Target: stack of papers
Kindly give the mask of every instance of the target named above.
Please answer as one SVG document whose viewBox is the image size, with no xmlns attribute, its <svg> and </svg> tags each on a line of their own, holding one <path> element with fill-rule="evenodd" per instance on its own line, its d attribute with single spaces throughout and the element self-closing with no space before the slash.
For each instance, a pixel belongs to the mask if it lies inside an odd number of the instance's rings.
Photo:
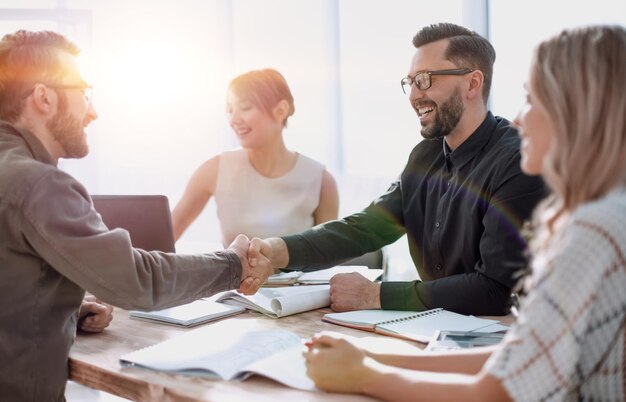
<svg viewBox="0 0 626 402">
<path fill-rule="evenodd" d="M 200 299 L 191 303 L 156 311 L 149 312 L 137 311 L 129 311 L 130 318 L 136 318 L 156 321 L 164 323 L 189 327 L 227 317 L 244 312 L 246 308 L 218 303 L 210 299 Z"/>
<path fill-rule="evenodd" d="M 304 273 L 305 272 L 297 271 L 286 272 L 270 276 L 264 286 L 279 286 L 299 284 L 302 285 L 315 285 L 328 284 L 333 276 L 342 273 L 358 273 L 373 282 L 383 274 L 383 269 L 370 269 L 365 266 L 337 266 L 332 268 Z"/>
<path fill-rule="evenodd" d="M 290 271 L 269 276 L 264 286 L 282 286 L 293 285 L 297 283 L 298 279 L 304 273 L 300 271 Z"/>
</svg>

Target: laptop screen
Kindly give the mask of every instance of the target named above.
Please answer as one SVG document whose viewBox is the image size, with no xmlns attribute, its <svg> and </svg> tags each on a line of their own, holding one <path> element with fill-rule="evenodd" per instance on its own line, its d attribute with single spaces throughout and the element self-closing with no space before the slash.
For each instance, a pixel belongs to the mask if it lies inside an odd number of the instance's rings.
<svg viewBox="0 0 626 402">
<path fill-rule="evenodd" d="M 128 230 L 133 247 L 150 251 L 154 250 L 168 252 L 175 252 L 171 216 L 167 197 L 160 195 L 91 195 L 95 209 L 101 216 L 104 223 L 109 229 L 120 228 Z"/>
</svg>

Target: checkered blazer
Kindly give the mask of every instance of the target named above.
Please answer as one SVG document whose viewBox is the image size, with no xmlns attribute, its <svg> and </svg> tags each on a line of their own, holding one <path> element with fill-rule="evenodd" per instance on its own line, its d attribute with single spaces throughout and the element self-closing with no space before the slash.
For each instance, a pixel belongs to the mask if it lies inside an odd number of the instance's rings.
<svg viewBox="0 0 626 402">
<path fill-rule="evenodd" d="M 626 297 L 626 189 L 618 189 L 600 200 L 588 203 L 578 208 L 569 218 L 565 228 L 553 240 L 549 251 L 533 261 L 533 288 L 522 303 L 519 317 L 505 338 L 504 348 L 490 358 L 486 365 L 488 373 L 500 379 L 511 397 L 517 401 L 624 401 L 626 384 L 625 333 Z"/>
</svg>

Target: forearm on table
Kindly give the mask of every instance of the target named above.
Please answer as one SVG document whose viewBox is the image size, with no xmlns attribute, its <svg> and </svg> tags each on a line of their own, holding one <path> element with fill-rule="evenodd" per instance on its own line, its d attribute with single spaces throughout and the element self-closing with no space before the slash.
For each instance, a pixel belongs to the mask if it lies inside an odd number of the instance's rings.
<svg viewBox="0 0 626 402">
<path fill-rule="evenodd" d="M 433 308 L 439 307 L 466 315 L 507 315 L 510 300 L 511 288 L 479 272 L 472 272 L 464 274 L 456 275 L 421 284 L 421 291 L 431 295 L 432 304 Z"/>
<path fill-rule="evenodd" d="M 498 346 L 486 347 L 443 353 L 424 353 L 420 351 L 414 354 L 368 353 L 368 355 L 380 363 L 387 365 L 406 369 L 439 372 L 450 372 L 468 374 L 477 374 L 482 368 L 484 364 Z"/>
<path fill-rule="evenodd" d="M 473 273 L 454 275 L 429 281 L 395 282 L 384 282 L 381 288 L 381 304 L 383 309 L 399 310 L 420 311 L 436 308 L 442 308 L 463 314 L 484 315 L 505 315 L 511 289 L 479 273 Z"/>
<path fill-rule="evenodd" d="M 409 370 L 385 365 L 368 358 L 366 381 L 363 380 L 362 393 L 387 401 L 471 401 L 506 401 L 510 400 L 499 380 L 483 373 L 475 375 L 452 373 L 437 373 L 426 371 Z"/>
</svg>

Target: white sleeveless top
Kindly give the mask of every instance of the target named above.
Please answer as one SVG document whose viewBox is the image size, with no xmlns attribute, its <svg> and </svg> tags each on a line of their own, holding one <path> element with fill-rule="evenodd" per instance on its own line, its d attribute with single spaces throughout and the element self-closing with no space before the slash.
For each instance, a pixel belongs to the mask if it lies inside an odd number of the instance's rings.
<svg viewBox="0 0 626 402">
<path fill-rule="evenodd" d="M 251 237 L 264 238 L 298 233 L 314 225 L 314 212 L 319 204 L 322 180 L 325 169 L 323 165 L 299 153 L 295 166 L 285 175 L 275 178 L 267 178 L 256 171 L 249 161 L 246 151 L 242 149 L 221 153 L 219 161 L 219 167 L 214 197 L 217 205 L 217 213 L 220 223 L 224 247 L 229 245 L 239 233 Z"/>
</svg>

